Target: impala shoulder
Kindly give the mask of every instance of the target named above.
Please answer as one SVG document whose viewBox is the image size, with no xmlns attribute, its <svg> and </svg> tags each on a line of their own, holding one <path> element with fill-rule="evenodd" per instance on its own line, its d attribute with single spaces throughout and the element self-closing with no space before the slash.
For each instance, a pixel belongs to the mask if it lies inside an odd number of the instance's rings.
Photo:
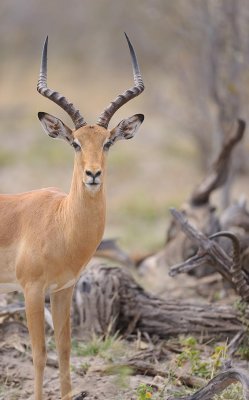
<svg viewBox="0 0 249 400">
<path fill-rule="evenodd" d="M 63 198 L 67 196 L 67 193 L 66 193 L 62 191 L 58 188 L 54 187 L 48 187 L 50 188 L 41 189 L 40 191 L 45 193 L 46 195 L 51 196 L 59 197 Z"/>
<path fill-rule="evenodd" d="M 32 200 L 40 202 L 43 202 L 47 200 L 52 200 L 50 201 L 56 200 L 63 199 L 68 195 L 59 189 L 54 187 L 48 187 L 50 188 L 45 188 L 24 193 L 20 194 L 21 197 L 23 197 L 23 200 L 27 199 L 27 201 Z"/>
</svg>

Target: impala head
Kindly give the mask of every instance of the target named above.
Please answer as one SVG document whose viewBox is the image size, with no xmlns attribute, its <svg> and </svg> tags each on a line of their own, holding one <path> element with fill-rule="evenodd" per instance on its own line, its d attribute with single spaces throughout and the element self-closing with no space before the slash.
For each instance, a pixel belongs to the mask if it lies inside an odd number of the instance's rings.
<svg viewBox="0 0 249 400">
<path fill-rule="evenodd" d="M 46 38 L 43 49 L 40 73 L 37 88 L 38 92 L 54 102 L 66 111 L 69 115 L 74 123 L 75 129 L 72 130 L 59 119 L 49 114 L 39 111 L 38 116 L 45 131 L 50 137 L 65 140 L 75 150 L 75 163 L 81 176 L 82 182 L 89 191 L 96 192 L 101 186 L 105 169 L 105 160 L 109 149 L 116 141 L 124 139 L 130 139 L 134 136 L 144 119 L 143 114 L 136 114 L 129 118 L 123 120 L 114 128 L 109 130 L 108 125 L 112 116 L 119 108 L 130 100 L 142 93 L 144 87 L 134 49 L 126 35 L 127 40 L 131 56 L 134 80 L 134 86 L 117 97 L 103 112 L 99 117 L 95 125 L 88 125 L 77 109 L 63 96 L 47 87 L 47 52 L 48 38 Z"/>
</svg>

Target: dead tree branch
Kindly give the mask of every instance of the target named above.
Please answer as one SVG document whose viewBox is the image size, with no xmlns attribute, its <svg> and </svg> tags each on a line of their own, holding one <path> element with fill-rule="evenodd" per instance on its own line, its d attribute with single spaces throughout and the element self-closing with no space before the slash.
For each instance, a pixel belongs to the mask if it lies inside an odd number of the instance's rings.
<svg viewBox="0 0 249 400">
<path fill-rule="evenodd" d="M 191 196 L 190 200 L 191 204 L 196 206 L 208 203 L 211 192 L 220 187 L 226 182 L 230 170 L 229 166 L 230 166 L 232 152 L 236 144 L 239 143 L 242 138 L 243 137 L 246 125 L 244 121 L 238 118 L 237 122 L 237 126 L 228 139 L 226 139 L 218 156 L 218 157 L 212 165 L 210 170 L 207 175 L 194 191 Z"/>
<path fill-rule="evenodd" d="M 237 293 L 241 296 L 244 301 L 249 301 L 249 276 L 247 271 L 242 269 L 240 258 L 240 244 L 235 235 L 230 232 L 220 232 L 208 238 L 196 229 L 189 223 L 184 215 L 173 208 L 171 212 L 174 217 L 180 225 L 183 232 L 198 246 L 198 250 L 197 254 L 184 262 L 170 268 L 170 275 L 173 276 L 180 273 L 189 271 L 202 265 L 208 263 L 214 267 L 222 276 L 232 284 Z M 228 236 L 233 242 L 234 253 L 232 258 L 228 256 L 219 244 L 210 239 L 214 238 L 220 236 Z"/>
<path fill-rule="evenodd" d="M 129 273 L 118 267 L 109 267 L 105 265 L 93 265 L 86 272 L 79 281 L 76 287 L 76 299 L 80 296 L 82 300 L 80 304 L 83 318 L 81 328 L 83 332 L 94 333 L 99 335 L 112 334 L 118 331 L 122 334 L 135 334 L 139 331 L 148 333 L 151 337 L 156 336 L 162 338 L 166 338 L 180 334 L 190 334 L 201 335 L 207 338 L 218 336 L 222 338 L 232 337 L 243 329 L 238 312 L 229 306 L 220 306 L 205 304 L 199 304 L 171 299 L 164 300 L 146 292 L 142 287 L 137 284 Z"/>
</svg>

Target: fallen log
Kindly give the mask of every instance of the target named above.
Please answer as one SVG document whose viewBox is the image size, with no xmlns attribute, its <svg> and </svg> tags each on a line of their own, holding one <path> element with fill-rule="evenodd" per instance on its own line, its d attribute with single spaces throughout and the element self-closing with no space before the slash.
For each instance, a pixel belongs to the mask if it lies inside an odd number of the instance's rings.
<svg viewBox="0 0 249 400">
<path fill-rule="evenodd" d="M 19 303 L 17 304 L 12 304 L 0 307 L 0 317 L 3 317 L 12 316 L 17 313 L 24 312 L 25 312 L 25 307 L 23 303 Z"/>
<path fill-rule="evenodd" d="M 202 304 L 195 302 L 172 299 L 162 299 L 147 292 L 135 282 L 130 273 L 118 267 L 112 267 L 97 264 L 90 267 L 82 276 L 76 286 L 76 301 L 80 296 L 80 310 L 82 318 L 81 323 L 82 332 L 90 334 L 105 335 L 119 332 L 123 335 L 135 334 L 139 331 L 148 334 L 151 338 L 155 335 L 160 338 L 165 338 L 182 334 L 189 334 L 200 335 L 206 338 L 220 338 L 224 339 L 233 336 L 244 329 L 239 315 L 239 311 L 228 305 L 218 306 L 214 304 Z"/>
<path fill-rule="evenodd" d="M 14 304 L 10 304 L 5 306 L 0 306 L 0 319 L 6 320 L 11 317 L 14 317 L 16 314 L 25 313 L 25 307 L 24 303 L 18 303 Z M 52 316 L 50 312 L 47 307 L 45 307 L 44 312 L 45 316 L 45 320 L 47 324 L 52 330 L 54 329 L 53 327 Z"/>
</svg>

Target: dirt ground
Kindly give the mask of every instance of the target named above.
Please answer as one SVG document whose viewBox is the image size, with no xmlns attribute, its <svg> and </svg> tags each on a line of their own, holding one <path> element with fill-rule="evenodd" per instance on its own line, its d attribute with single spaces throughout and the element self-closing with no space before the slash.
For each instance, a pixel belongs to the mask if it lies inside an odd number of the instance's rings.
<svg viewBox="0 0 249 400">
<path fill-rule="evenodd" d="M 138 387 L 144 384 L 151 386 L 158 390 L 165 384 L 165 379 L 159 376 L 155 377 L 137 374 L 133 377 L 129 371 L 124 368 L 110 373 L 105 371 L 113 361 L 113 357 L 123 359 L 125 354 L 137 354 L 138 350 L 136 342 L 131 343 L 123 341 L 117 341 L 119 349 L 120 355 L 115 354 L 115 343 L 104 353 L 94 356 L 78 356 L 73 352 L 71 363 L 72 379 L 74 394 L 86 393 L 81 397 L 87 400 L 99 399 L 132 400 L 138 399 L 137 394 Z M 1 359 L 0 368 L 0 399 L 3 400 L 33 400 L 33 369 L 29 344 L 28 332 L 24 325 L 19 322 L 12 322 L 0 325 L 1 342 L 0 355 Z M 48 354 L 48 364 L 45 369 L 44 388 L 44 398 L 48 400 L 56 400 L 60 398 L 58 370 L 55 351 L 49 349 Z M 147 349 L 148 345 L 139 343 L 141 346 Z M 161 369 L 165 370 L 165 366 L 160 365 Z"/>
<path fill-rule="evenodd" d="M 139 333 L 128 340 L 118 336 L 103 339 L 95 337 L 87 341 L 81 339 L 82 333 L 74 326 L 72 341 L 71 371 L 74 395 L 82 394 L 82 399 L 91 400 L 145 400 L 149 398 L 153 400 L 166 399 L 171 395 L 187 394 L 197 390 L 200 386 L 204 386 L 211 377 L 216 374 L 227 355 L 227 343 L 216 342 L 216 338 L 207 342 L 201 340 L 196 340 L 190 336 L 165 340 L 144 336 Z M 33 400 L 33 370 L 29 338 L 24 313 L 24 311 L 0 318 L 0 400 Z M 197 294 L 195 278 L 183 276 L 170 285 L 171 278 L 168 278 L 168 293 L 164 296 L 172 296 L 174 292 L 178 297 L 184 297 L 181 288 L 184 280 L 185 284 L 184 293 L 199 299 L 210 298 L 211 287 L 214 293 L 227 297 L 221 301 L 233 303 L 237 299 L 232 292 L 224 293 L 218 273 L 208 280 L 206 277 L 199 281 Z M 47 343 L 48 357 L 44 380 L 44 400 L 60 400 L 59 379 L 59 374 L 52 330 L 47 326 L 46 339 Z M 224 395 L 215 398 L 215 400 L 239 400 L 243 399 L 240 385 L 230 386 Z M 236 354 L 234 361 L 238 365 L 248 369 L 248 362 Z M 1 306 L 10 304 L 12 295 L 1 295 Z M 16 304 L 22 302 L 20 295 L 15 295 L 12 301 Z"/>
</svg>

